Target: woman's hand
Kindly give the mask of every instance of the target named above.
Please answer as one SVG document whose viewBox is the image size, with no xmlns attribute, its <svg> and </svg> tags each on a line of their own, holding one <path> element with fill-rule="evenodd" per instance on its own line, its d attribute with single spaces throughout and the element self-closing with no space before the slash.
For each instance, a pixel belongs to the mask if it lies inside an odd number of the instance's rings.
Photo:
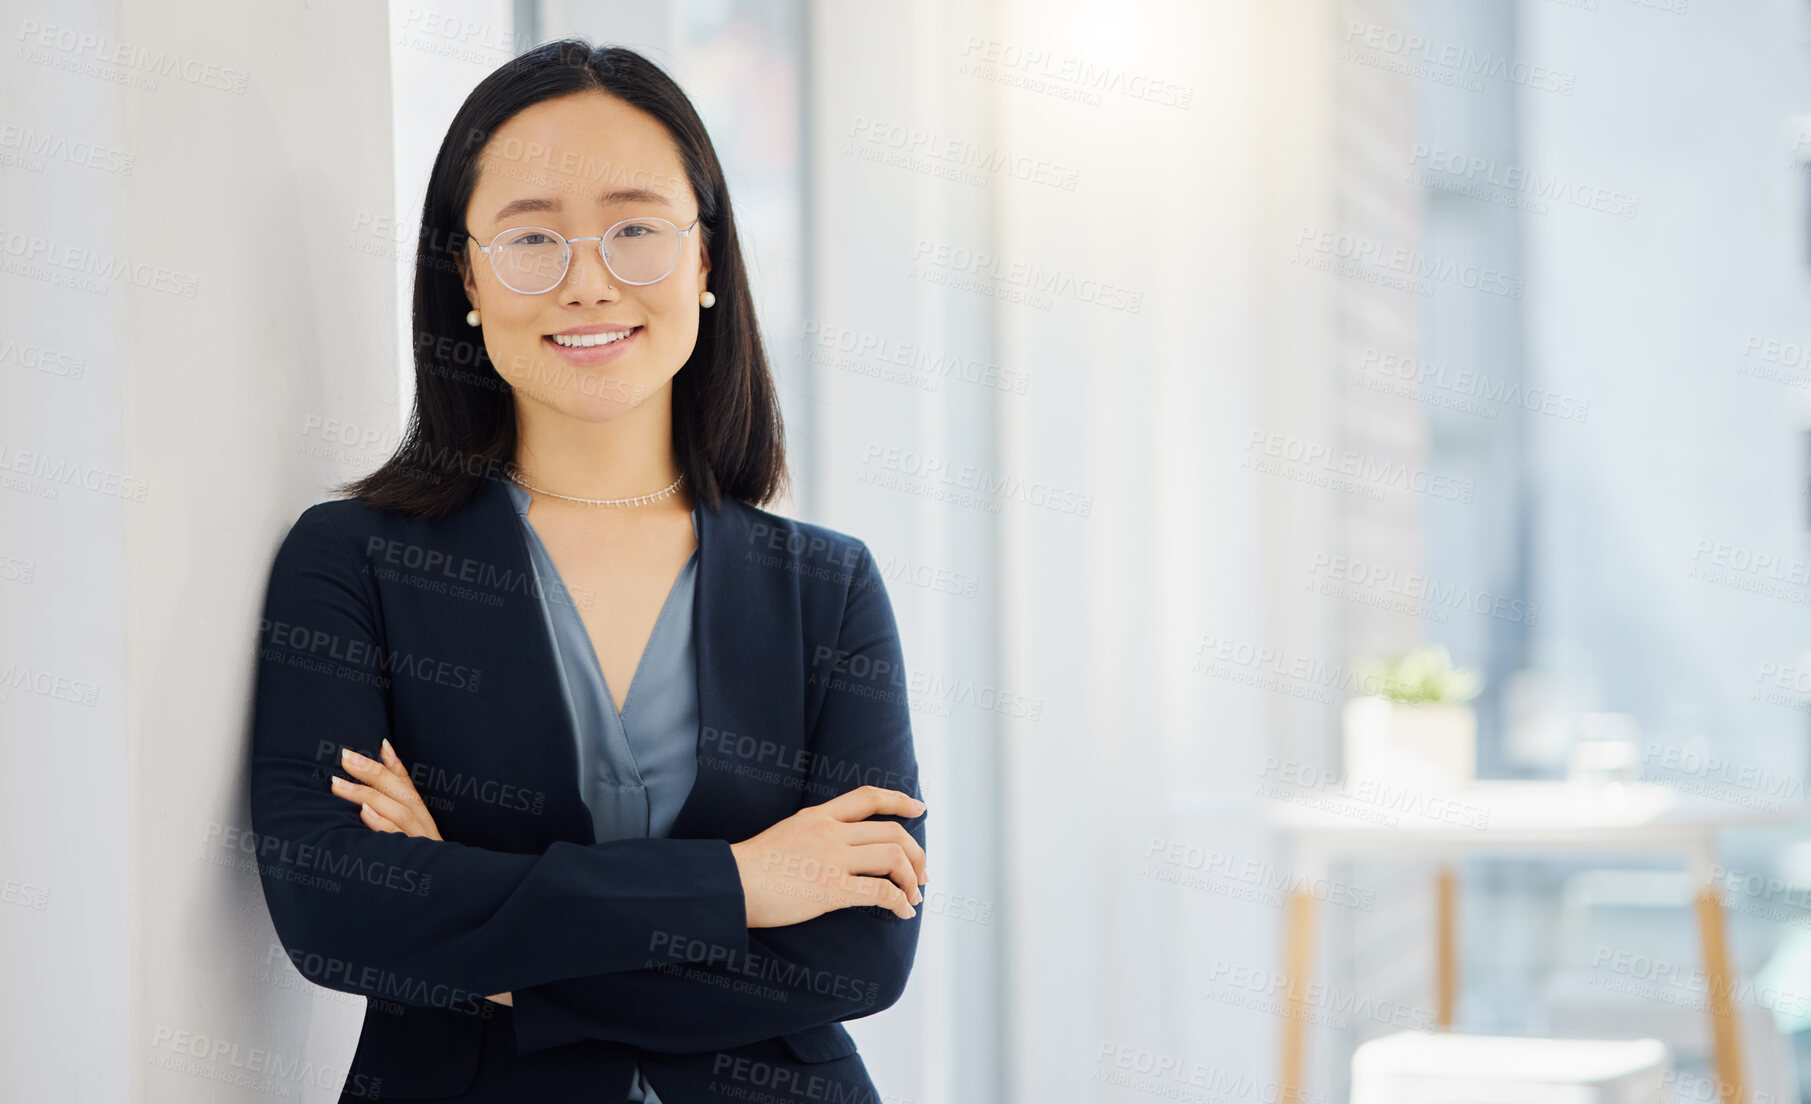
<svg viewBox="0 0 1811 1104">
<path fill-rule="evenodd" d="M 907 919 L 917 914 L 913 906 L 923 900 L 917 886 L 926 883 L 924 850 L 900 823 L 867 821 L 873 815 L 918 816 L 926 809 L 923 803 L 900 791 L 864 786 L 798 812 L 748 840 L 730 844 L 742 878 L 749 928 L 787 926 L 845 907 L 880 905 Z"/>
<path fill-rule="evenodd" d="M 385 738 L 381 745 L 382 763 L 376 762 L 344 747 L 341 758 L 343 768 L 364 784 L 351 783 L 334 776 L 331 785 L 335 795 L 361 804 L 361 818 L 366 825 L 380 831 L 399 832 L 410 836 L 441 840 L 436 824 L 399 758 Z M 502 1004 L 514 1006 L 511 992 L 505 992 L 485 998 Z"/>
<path fill-rule="evenodd" d="M 361 805 L 361 818 L 366 825 L 380 831 L 399 832 L 410 836 L 441 840 L 437 827 L 399 758 L 385 738 L 382 744 L 383 763 L 379 763 L 361 755 L 349 748 L 342 748 L 341 762 L 343 769 L 364 784 L 351 783 L 334 776 L 330 785 L 336 795 Z"/>
</svg>

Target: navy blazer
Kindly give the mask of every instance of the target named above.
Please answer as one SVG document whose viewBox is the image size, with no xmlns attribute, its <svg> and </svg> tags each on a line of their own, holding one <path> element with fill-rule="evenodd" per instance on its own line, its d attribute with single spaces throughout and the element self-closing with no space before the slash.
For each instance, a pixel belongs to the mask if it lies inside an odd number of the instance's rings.
<svg viewBox="0 0 1811 1104">
<path fill-rule="evenodd" d="M 597 842 L 578 788 L 575 745 L 519 522 L 502 484 L 491 479 L 465 508 L 445 520 L 416 521 L 350 500 L 319 503 L 302 512 L 275 555 L 260 634 L 250 772 L 250 809 L 265 897 L 277 935 L 294 966 L 315 984 L 371 998 L 341 1099 L 620 1100 L 637 1060 L 665 1104 L 759 1097 L 879 1102 L 844 1022 L 897 1002 L 914 960 L 919 925 L 878 906 L 845 907 L 792 926 L 750 930 L 731 842 L 749 838 L 803 808 L 868 783 L 920 796 L 898 630 L 882 577 L 863 541 L 726 498 L 719 512 L 701 505 L 695 618 L 700 719 L 696 782 L 668 837 Z M 374 831 L 328 785 L 343 745 L 375 759 L 386 736 L 410 772 L 444 840 Z M 894 819 L 924 844 L 924 816 Z M 513 1008 L 483 998 L 510 990 Z"/>
</svg>

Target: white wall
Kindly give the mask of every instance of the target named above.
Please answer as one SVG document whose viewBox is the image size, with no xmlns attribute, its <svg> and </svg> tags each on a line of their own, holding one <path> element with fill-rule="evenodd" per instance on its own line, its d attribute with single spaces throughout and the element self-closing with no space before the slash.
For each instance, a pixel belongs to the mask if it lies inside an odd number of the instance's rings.
<svg viewBox="0 0 1811 1104">
<path fill-rule="evenodd" d="M 121 485 L 127 495 L 82 489 L 88 472 L 143 481 L 150 475 L 130 464 L 122 430 L 126 372 L 121 362 L 130 301 L 141 296 L 192 316 L 200 301 L 134 290 L 126 279 L 91 278 L 75 291 L 54 282 L 74 278 L 65 250 L 80 249 L 105 263 L 127 255 L 123 196 L 149 168 L 124 159 L 149 152 L 125 143 L 122 97 L 147 93 L 56 70 L 74 51 L 54 45 L 24 47 L 28 24 L 56 25 L 87 33 L 118 33 L 111 7 L 74 21 L 43 4 L 7 3 L 4 18 L 9 41 L 0 72 L 8 140 L 28 146 L 0 170 L 0 435 L 0 712 L 0 746 L 12 766 L 0 775 L 0 949 L 7 1000 L 0 1009 L 0 1095 L 18 1099 L 130 1099 L 145 1056 L 133 1001 L 135 883 L 126 634 L 118 616 L 126 590 L 125 536 L 131 514 L 160 506 L 163 488 Z M 101 167 L 28 151 L 45 141 L 94 143 Z M 199 766 L 199 777 L 230 778 L 235 748 L 215 742 L 216 764 Z M 86 1062 L 61 1060 L 72 1024 L 84 1030 Z M 176 266 L 177 258 L 147 258 L 148 263 Z M 26 475 L 43 463 L 50 479 Z M 53 250 L 62 264 L 40 259 Z"/>
<path fill-rule="evenodd" d="M 105 265 L 126 261 L 129 275 L 76 290 L 12 270 L 0 274 L 1 343 L 43 344 L 84 362 L 80 381 L 0 363 L 0 435 L 11 466 L 16 450 L 143 482 L 142 501 L 63 485 L 54 499 L 0 487 L 0 555 L 32 563 L 30 582 L 0 581 L 1 666 L 95 685 L 95 704 L 85 707 L 9 684 L 0 703 L 0 740 L 10 761 L 0 813 L 0 876 L 44 888 L 43 910 L 0 901 L 8 999 L 0 1012 L 0 1098 L 235 1102 L 258 1092 L 227 1081 L 272 1060 L 274 1081 L 301 1099 L 331 1099 L 346 1071 L 360 1007 L 287 985 L 294 974 L 275 946 L 251 857 L 229 846 L 247 831 L 245 759 L 257 621 L 272 553 L 290 521 L 343 473 L 303 449 L 324 443 L 314 417 L 386 425 L 396 401 L 391 268 L 360 250 L 371 220 L 391 213 L 389 56 L 384 9 L 348 0 L 282 8 L 198 0 L 180 6 L 8 4 L 8 38 L 35 23 L 71 32 L 23 57 L 7 46 L 5 120 L 43 138 L 98 142 L 132 158 L 130 173 L 77 165 L 58 155 L 0 166 L 6 232 L 86 250 Z M 136 63 L 100 61 L 123 44 Z M 146 71 L 170 57 L 183 62 L 173 73 Z"/>
</svg>

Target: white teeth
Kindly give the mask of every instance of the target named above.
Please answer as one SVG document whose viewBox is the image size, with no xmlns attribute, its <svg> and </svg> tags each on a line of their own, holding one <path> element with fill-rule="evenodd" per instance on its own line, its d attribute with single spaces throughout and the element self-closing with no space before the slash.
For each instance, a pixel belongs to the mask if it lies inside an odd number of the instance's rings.
<svg viewBox="0 0 1811 1104">
<path fill-rule="evenodd" d="M 635 330 L 615 331 L 617 332 L 577 335 L 550 335 L 551 340 L 564 347 L 577 348 L 591 347 L 610 343 L 628 336 Z"/>
</svg>

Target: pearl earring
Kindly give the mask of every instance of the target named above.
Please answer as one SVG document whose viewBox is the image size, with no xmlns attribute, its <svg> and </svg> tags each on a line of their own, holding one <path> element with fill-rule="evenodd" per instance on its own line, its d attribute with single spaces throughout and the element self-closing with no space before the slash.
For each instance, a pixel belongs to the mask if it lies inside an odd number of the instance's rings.
<svg viewBox="0 0 1811 1104">
<path fill-rule="evenodd" d="M 709 308 L 715 305 L 716 299 L 715 295 L 711 292 L 707 290 L 700 293 L 699 299 L 699 303 L 702 308 Z"/>
<path fill-rule="evenodd" d="M 474 308 L 467 313 L 465 317 L 468 326 L 477 327 L 480 325 L 480 313 L 478 309 Z"/>
</svg>

